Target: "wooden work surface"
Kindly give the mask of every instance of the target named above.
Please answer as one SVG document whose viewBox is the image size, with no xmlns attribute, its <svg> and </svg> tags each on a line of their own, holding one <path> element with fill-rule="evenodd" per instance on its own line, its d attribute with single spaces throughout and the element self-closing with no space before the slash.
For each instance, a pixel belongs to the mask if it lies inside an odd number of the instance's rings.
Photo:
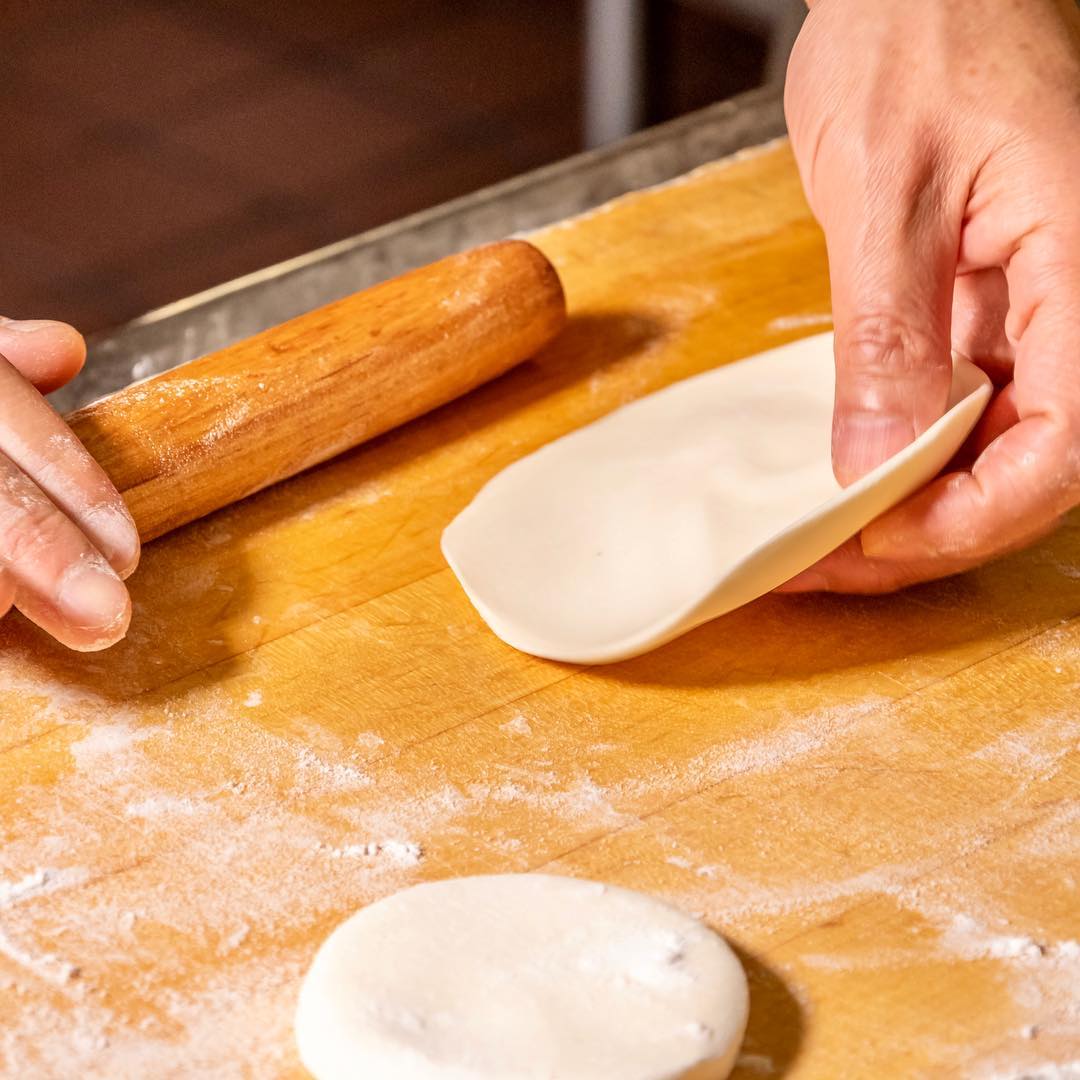
<svg viewBox="0 0 1080 1080">
<path fill-rule="evenodd" d="M 1080 1060 L 1080 518 L 1034 549 L 958 579 L 885 598 L 767 597 L 636 661 L 584 671 L 515 653 L 484 628 L 439 555 L 440 530 L 494 472 L 540 445 L 666 383 L 822 328 L 829 307 L 823 241 L 803 202 L 791 156 L 783 143 L 624 200 L 535 238 L 561 271 L 572 312 L 567 332 L 539 358 L 469 397 L 343 458 L 150 546 L 133 584 L 137 610 L 128 641 L 103 655 L 69 655 L 14 617 L 0 626 L 0 1064 L 5 1077 L 300 1077 L 290 1026 L 299 981 L 320 940 L 357 906 L 417 881 L 470 873 L 545 869 L 643 889 L 703 916 L 738 947 L 751 979 L 751 1022 L 738 1077 L 1019 1077 Z"/>
</svg>

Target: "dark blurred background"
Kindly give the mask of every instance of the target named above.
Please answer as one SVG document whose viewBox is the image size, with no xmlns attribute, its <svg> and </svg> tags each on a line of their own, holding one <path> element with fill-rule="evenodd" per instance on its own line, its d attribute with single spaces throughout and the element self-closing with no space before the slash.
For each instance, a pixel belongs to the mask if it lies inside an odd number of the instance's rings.
<svg viewBox="0 0 1080 1080">
<path fill-rule="evenodd" d="M 295 0 L 0 0 L 4 41 L 0 122 L 0 314 L 67 319 L 87 332 L 114 325 L 166 302 L 568 155 L 636 127 L 673 117 L 776 78 L 776 13 L 787 0 L 387 0 Z"/>
</svg>

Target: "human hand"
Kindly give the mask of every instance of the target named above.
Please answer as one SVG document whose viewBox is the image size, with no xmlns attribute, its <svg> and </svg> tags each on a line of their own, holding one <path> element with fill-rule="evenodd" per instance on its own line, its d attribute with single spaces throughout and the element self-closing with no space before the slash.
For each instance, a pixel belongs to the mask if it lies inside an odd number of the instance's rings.
<svg viewBox="0 0 1080 1080">
<path fill-rule="evenodd" d="M 950 381 L 950 345 L 983 367 L 999 387 L 957 468 L 872 523 L 856 538 L 786 585 L 783 590 L 886 591 L 959 571 L 1022 546 L 1051 530 L 1080 497 L 1080 14 L 1073 0 L 814 0 L 789 66 L 784 108 L 807 199 L 826 233 L 832 288 L 837 374 L 832 460 L 837 478 L 845 486 L 902 448 L 943 414 Z"/>
<path fill-rule="evenodd" d="M 82 336 L 65 324 L 46 321 L 16 321 L 0 318 L 0 616 L 13 605 L 65 645 L 81 651 L 94 651 L 112 645 L 125 634 L 130 617 L 130 601 L 122 579 L 133 571 L 139 559 L 139 535 L 122 499 L 105 474 L 41 394 L 58 388 L 79 373 L 86 355 Z"/>
</svg>

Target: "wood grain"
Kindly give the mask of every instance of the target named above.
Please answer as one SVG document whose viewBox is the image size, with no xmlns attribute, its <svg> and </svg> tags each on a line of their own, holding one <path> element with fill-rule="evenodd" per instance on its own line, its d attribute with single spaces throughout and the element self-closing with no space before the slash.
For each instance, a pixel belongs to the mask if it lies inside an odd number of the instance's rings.
<svg viewBox="0 0 1080 1080">
<path fill-rule="evenodd" d="M 0 1074 L 20 1077 L 301 1077 L 290 1030 L 298 983 L 320 940 L 356 907 L 416 881 L 475 872 L 548 869 L 640 888 L 701 914 L 739 948 L 751 980 L 751 1023 L 738 1078 L 1018 1078 L 1080 1059 L 1078 920 L 1080 877 L 1080 518 L 1035 547 L 961 577 L 884 598 L 768 596 L 633 662 L 582 670 L 517 654 L 487 632 L 438 554 L 439 532 L 491 474 L 536 447 L 662 385 L 821 328 L 829 309 L 824 244 L 802 198 L 790 151 L 781 143 L 533 236 L 565 282 L 570 318 L 559 338 L 515 371 L 350 453 L 149 545 L 133 585 L 137 609 L 129 641 L 95 657 L 69 655 L 14 618 L 0 625 Z M 389 840 L 419 845 L 415 858 L 364 850 Z"/>
<path fill-rule="evenodd" d="M 556 272 L 537 249 L 520 240 L 488 245 L 444 259 L 325 306 L 217 352 L 113 394 L 72 414 L 67 420 L 124 495 L 145 542 L 328 459 L 447 402 L 504 373 L 540 349 L 565 323 L 565 301 Z"/>
</svg>

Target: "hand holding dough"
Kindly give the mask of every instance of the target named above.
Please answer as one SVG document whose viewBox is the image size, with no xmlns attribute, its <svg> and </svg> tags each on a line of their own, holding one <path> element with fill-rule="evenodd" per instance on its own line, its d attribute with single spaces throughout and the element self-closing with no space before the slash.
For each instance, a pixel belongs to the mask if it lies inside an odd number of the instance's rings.
<svg viewBox="0 0 1080 1080">
<path fill-rule="evenodd" d="M 1072 0 L 1025 0 L 991 5 L 984 0 L 901 0 L 873 3 L 810 2 L 811 8 L 789 61 L 785 92 L 786 122 L 808 201 L 827 239 L 838 370 L 835 454 L 836 473 L 845 483 L 879 464 L 939 416 L 947 395 L 949 346 L 990 372 L 999 388 L 971 443 L 974 461 L 930 486 L 867 529 L 860 542 L 818 568 L 799 585 L 848 592 L 881 591 L 958 572 L 1032 542 L 1052 529 L 1080 500 L 1080 208 L 1076 180 L 1080 170 L 1080 7 Z"/>
<path fill-rule="evenodd" d="M 524 651 L 557 660 L 598 664 L 634 656 L 770 591 L 821 558 L 940 472 L 973 428 L 990 396 L 990 380 L 975 366 L 956 356 L 946 414 L 894 457 L 843 490 L 833 475 L 830 445 L 834 382 L 832 334 L 808 338 L 684 381 L 637 401 L 513 464 L 489 482 L 443 534 L 443 552 L 480 614 L 504 641 Z"/>
</svg>

